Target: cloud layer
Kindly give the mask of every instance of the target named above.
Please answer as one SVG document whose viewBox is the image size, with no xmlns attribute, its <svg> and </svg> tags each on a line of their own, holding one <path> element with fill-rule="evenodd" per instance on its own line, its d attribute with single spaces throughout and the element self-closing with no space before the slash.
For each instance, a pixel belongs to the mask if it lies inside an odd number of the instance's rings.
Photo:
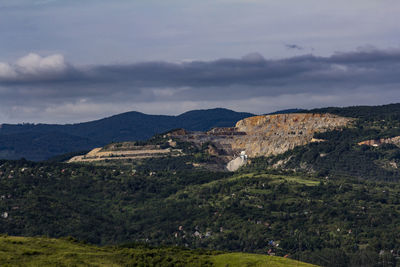
<svg viewBox="0 0 400 267">
<path fill-rule="evenodd" d="M 129 110 L 137 110 L 152 113 L 176 114 L 192 108 L 206 108 L 220 106 L 257 113 L 265 113 L 279 108 L 302 107 L 314 107 L 332 105 L 376 104 L 400 101 L 400 49 L 379 50 L 372 48 L 364 48 L 352 52 L 336 53 L 328 57 L 319 57 L 311 54 L 276 60 L 270 60 L 257 53 L 252 53 L 237 59 L 220 59 L 212 61 L 187 61 L 179 63 L 156 61 L 131 64 L 77 66 L 65 62 L 63 56 L 59 54 L 44 56 L 31 53 L 17 60 L 13 63 L 0 62 L 0 122 L 32 121 L 63 122 L 79 121 Z"/>
</svg>

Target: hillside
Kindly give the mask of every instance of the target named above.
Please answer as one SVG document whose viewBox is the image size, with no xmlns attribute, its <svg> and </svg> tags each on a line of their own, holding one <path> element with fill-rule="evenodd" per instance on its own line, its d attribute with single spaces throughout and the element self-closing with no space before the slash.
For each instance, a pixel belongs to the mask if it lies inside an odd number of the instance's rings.
<svg viewBox="0 0 400 267">
<path fill-rule="evenodd" d="M 400 103 L 392 104 L 376 106 L 361 106 L 339 107 L 332 107 L 312 109 L 307 112 L 314 113 L 328 113 L 335 114 L 341 116 L 347 117 L 358 118 L 362 121 L 366 121 L 381 120 L 390 118 L 394 120 L 400 120 Z"/>
<path fill-rule="evenodd" d="M 60 237 L 69 236 L 94 244 L 109 245 L 138 242 L 154 246 L 164 245 L 227 251 L 241 253 L 252 253 L 276 255 L 324 266 L 396 266 L 400 261 L 400 235 L 398 229 L 400 222 L 400 187 L 399 182 L 400 150 L 398 142 L 400 134 L 400 120 L 396 104 L 377 108 L 354 107 L 342 109 L 329 109 L 329 113 L 302 113 L 259 116 L 238 121 L 235 127 L 215 128 L 205 132 L 197 132 L 180 129 L 157 135 L 146 141 L 111 143 L 84 156 L 89 162 L 58 163 L 0 160 L 0 232 L 11 235 Z M 216 165 L 226 164 L 226 159 L 233 157 L 232 146 L 219 146 L 221 140 L 230 140 L 227 144 L 236 144 L 231 141 L 246 138 L 255 144 L 274 139 L 280 132 L 296 139 L 305 135 L 305 142 L 277 155 L 250 156 L 247 164 L 235 172 L 219 171 Z M 264 142 L 259 151 L 272 144 Z M 292 139 L 279 137 L 285 142 Z"/>
<path fill-rule="evenodd" d="M 351 124 L 354 119 L 328 114 L 295 113 L 297 114 L 281 114 L 254 116 L 238 121 L 234 127 L 217 127 L 205 132 L 189 131 L 182 129 L 175 130 L 158 136 L 158 145 L 144 145 L 134 144 L 140 142 L 130 142 L 114 143 L 102 148 L 96 148 L 84 155 L 72 157 L 68 162 L 84 162 L 126 160 L 138 160 L 153 157 L 178 157 L 193 153 L 183 153 L 185 147 L 180 144 L 183 142 L 195 146 L 199 150 L 207 146 L 207 151 L 201 151 L 212 155 L 221 162 L 220 170 L 236 171 L 242 164 L 240 158 L 235 158 L 241 153 L 247 157 L 267 156 L 281 154 L 298 146 L 305 145 L 315 141 L 314 134 L 340 129 Z"/>
<path fill-rule="evenodd" d="M 290 258 L 325 266 L 369 266 L 383 261 L 397 262 L 400 236 L 397 230 L 400 223 L 400 188 L 398 183 L 344 179 L 337 177 L 330 178 L 266 171 L 255 171 L 245 168 L 237 173 L 215 172 L 187 168 L 187 158 L 146 159 L 138 165 L 129 164 L 113 165 L 92 165 L 35 163 L 26 161 L 0 161 L 0 232 L 15 235 L 31 236 L 42 235 L 53 237 L 70 236 L 96 244 L 110 245 L 131 242 L 146 242 L 152 245 L 175 245 L 226 251 L 264 254 L 269 251 L 278 256 L 289 255 Z"/>
<path fill-rule="evenodd" d="M 338 176 L 350 178 L 396 181 L 400 179 L 400 151 L 399 147 L 400 125 L 400 104 L 393 104 L 384 106 L 368 107 L 364 106 L 358 107 L 336 108 L 330 108 L 314 110 L 311 112 L 329 112 L 341 116 L 350 116 L 355 119 L 351 126 L 338 130 L 328 131 L 321 133 L 315 133 L 313 137 L 324 141 L 311 143 L 304 146 L 299 146 L 282 154 L 273 157 L 256 159 L 257 163 L 254 167 L 256 169 L 281 169 L 300 172 L 304 172 L 325 177 Z"/>
<path fill-rule="evenodd" d="M 233 267 L 236 266 L 283 267 L 288 266 L 311 267 L 315 265 L 313 265 L 279 257 L 252 254 L 238 253 L 231 253 L 201 250 L 192 250 L 174 247 L 153 247 L 141 245 L 136 245 L 120 247 L 99 247 L 78 242 L 72 238 L 54 239 L 36 237 L 36 238 L 5 236 L 0 236 L 0 264 L 8 266 L 116 266 L 209 266 L 222 267 L 229 266 Z"/>
<path fill-rule="evenodd" d="M 97 145 L 98 143 L 88 138 L 82 137 L 60 132 L 48 131 L 50 132 L 28 132 L 23 131 L 11 134 L 0 134 L 0 159 L 17 159 L 24 158 L 34 160 L 41 160 L 46 159 L 53 155 L 58 155 L 63 154 L 69 151 L 73 152 L 87 150 Z"/>
<path fill-rule="evenodd" d="M 336 176 L 365 179 L 398 181 L 400 174 L 400 152 L 399 148 L 400 130 L 400 118 L 398 113 L 399 105 L 377 106 L 374 113 L 374 107 L 329 108 L 320 112 L 328 111 L 335 113 L 353 117 L 345 117 L 328 113 L 297 113 L 254 116 L 238 121 L 234 127 L 217 127 L 205 132 L 178 129 L 152 139 L 149 143 L 162 147 L 167 153 L 163 153 L 163 157 L 176 156 L 191 156 L 199 154 L 190 161 L 196 160 L 195 164 L 209 169 L 218 170 L 228 169 L 234 172 L 239 167 L 247 162 L 237 156 L 242 153 L 249 157 L 249 161 L 253 170 L 280 169 L 287 171 L 303 172 L 323 177 Z M 126 154 L 124 159 L 141 159 L 140 152 L 115 151 L 109 154 L 113 157 L 104 157 L 104 152 L 100 153 L 96 160 L 123 160 L 119 155 Z M 94 157 L 90 155 L 74 157 L 83 161 L 93 161 Z M 174 142 L 178 146 L 170 146 Z M 157 157 L 162 154 L 152 154 Z"/>
<path fill-rule="evenodd" d="M 202 131 L 208 130 L 213 127 L 226 127 L 233 126 L 237 121 L 246 117 L 253 116 L 249 113 L 242 113 L 220 108 L 215 109 L 190 111 L 177 116 L 149 115 L 137 112 L 129 112 L 94 121 L 76 124 L 60 125 L 38 124 L 20 124 L 16 125 L 8 124 L 4 124 L 0 125 L 0 158 L 9 159 L 18 159 L 22 157 L 32 160 L 43 160 L 59 154 L 91 149 L 97 146 L 103 146 L 112 142 L 143 140 L 150 138 L 155 134 L 160 133 L 177 128 L 184 128 L 189 130 Z"/>
</svg>

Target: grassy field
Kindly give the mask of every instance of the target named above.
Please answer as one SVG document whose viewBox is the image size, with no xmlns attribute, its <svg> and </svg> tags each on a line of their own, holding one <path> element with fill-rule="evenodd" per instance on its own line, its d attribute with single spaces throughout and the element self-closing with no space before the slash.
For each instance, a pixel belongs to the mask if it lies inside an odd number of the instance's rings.
<svg viewBox="0 0 400 267">
<path fill-rule="evenodd" d="M 132 248 L 114 247 L 100 247 L 81 243 L 73 240 L 63 239 L 55 239 L 35 237 L 24 237 L 0 236 L 0 265 L 3 266 L 219 266 L 223 267 L 246 266 L 295 266 L 304 267 L 312 265 L 280 257 L 253 254 L 237 253 L 229 253 L 200 250 L 189 250 L 180 248 L 168 247 L 156 248 L 136 246 Z"/>
</svg>

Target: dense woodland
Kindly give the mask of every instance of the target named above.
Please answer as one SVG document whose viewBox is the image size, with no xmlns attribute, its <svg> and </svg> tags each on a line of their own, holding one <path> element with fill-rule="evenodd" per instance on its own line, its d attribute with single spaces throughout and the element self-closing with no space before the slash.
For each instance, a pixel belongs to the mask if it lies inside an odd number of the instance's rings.
<svg viewBox="0 0 400 267">
<path fill-rule="evenodd" d="M 34 236 L 41 235 L 55 237 L 70 236 L 96 244 L 118 244 L 130 242 L 140 242 L 155 245 L 161 244 L 234 251 L 254 252 L 265 254 L 269 251 L 282 256 L 288 254 L 293 258 L 327 266 L 348 266 L 350 262 L 355 266 L 362 261 L 366 263 L 378 263 L 384 260 L 394 263 L 400 249 L 398 229 L 400 222 L 400 187 L 398 183 L 314 177 L 274 173 L 258 172 L 233 174 L 202 171 L 181 171 L 135 172 L 127 166 L 97 166 L 36 163 L 25 161 L 2 161 L 0 167 L 0 205 L 1 217 L 0 232 L 12 235 Z"/>
</svg>

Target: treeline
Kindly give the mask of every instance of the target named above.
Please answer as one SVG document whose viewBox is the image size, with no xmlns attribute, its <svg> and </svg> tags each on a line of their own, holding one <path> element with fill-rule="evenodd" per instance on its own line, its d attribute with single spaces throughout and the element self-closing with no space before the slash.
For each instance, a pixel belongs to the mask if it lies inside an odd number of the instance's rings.
<svg viewBox="0 0 400 267">
<path fill-rule="evenodd" d="M 355 106 L 340 108 L 342 107 L 333 107 L 314 109 L 307 111 L 314 113 L 328 113 L 335 114 L 340 116 L 356 118 L 360 119 L 364 121 L 379 120 L 389 119 L 390 120 L 400 121 L 400 104 L 388 104 L 390 105 L 372 106 Z"/>
</svg>

